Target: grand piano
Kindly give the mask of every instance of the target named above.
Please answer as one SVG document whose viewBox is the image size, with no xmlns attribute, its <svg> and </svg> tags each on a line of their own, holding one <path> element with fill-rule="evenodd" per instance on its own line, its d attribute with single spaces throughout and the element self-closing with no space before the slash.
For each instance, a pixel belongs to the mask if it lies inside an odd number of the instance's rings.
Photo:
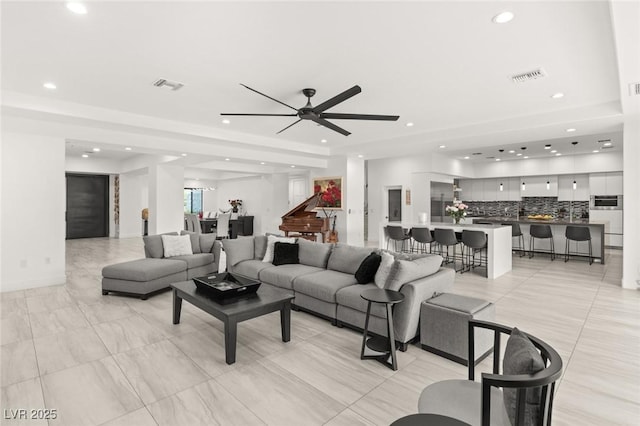
<svg viewBox="0 0 640 426">
<path fill-rule="evenodd" d="M 325 233 L 329 231 L 329 221 L 325 218 L 318 218 L 315 209 L 318 204 L 320 194 L 315 194 L 306 200 L 298 205 L 282 216 L 282 223 L 278 228 L 285 232 L 285 236 L 292 236 L 304 238 L 313 241 L 317 241 L 317 233 L 321 233 L 322 242 L 325 242 Z M 290 231 L 295 234 L 289 235 Z"/>
</svg>

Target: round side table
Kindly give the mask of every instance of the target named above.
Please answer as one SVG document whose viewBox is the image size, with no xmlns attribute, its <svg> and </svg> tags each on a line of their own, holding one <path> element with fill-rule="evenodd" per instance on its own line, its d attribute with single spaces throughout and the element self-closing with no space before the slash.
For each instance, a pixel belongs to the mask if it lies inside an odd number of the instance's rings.
<svg viewBox="0 0 640 426">
<path fill-rule="evenodd" d="M 390 426 L 470 426 L 468 423 L 449 417 L 436 414 L 422 413 L 420 414 L 414 414 L 403 417 L 393 422 Z"/>
<path fill-rule="evenodd" d="M 361 359 L 375 359 L 393 370 L 397 370 L 396 348 L 393 324 L 392 309 L 393 305 L 404 301 L 404 295 L 397 291 L 382 289 L 367 289 L 362 292 L 361 297 L 368 302 L 361 352 Z M 368 329 L 372 303 L 376 303 L 385 304 L 386 308 L 387 326 L 387 338 L 378 336 L 368 337 L 369 332 Z"/>
</svg>

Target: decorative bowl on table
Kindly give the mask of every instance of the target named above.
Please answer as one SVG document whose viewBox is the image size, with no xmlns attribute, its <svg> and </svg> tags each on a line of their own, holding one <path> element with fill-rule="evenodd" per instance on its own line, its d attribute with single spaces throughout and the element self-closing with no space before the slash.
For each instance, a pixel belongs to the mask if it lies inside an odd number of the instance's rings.
<svg viewBox="0 0 640 426">
<path fill-rule="evenodd" d="M 544 214 L 536 214 L 534 215 L 528 215 L 527 217 L 528 219 L 539 220 L 552 220 L 554 217 L 552 215 Z"/>
</svg>

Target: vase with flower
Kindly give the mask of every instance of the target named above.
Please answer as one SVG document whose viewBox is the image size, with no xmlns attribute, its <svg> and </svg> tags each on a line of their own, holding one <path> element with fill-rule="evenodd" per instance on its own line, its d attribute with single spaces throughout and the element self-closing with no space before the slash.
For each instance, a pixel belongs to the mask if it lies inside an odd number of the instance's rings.
<svg viewBox="0 0 640 426">
<path fill-rule="evenodd" d="M 467 213 L 468 206 L 466 204 L 459 202 L 454 202 L 453 206 L 446 206 L 446 210 L 447 214 L 453 218 L 455 223 L 458 224 L 466 217 Z"/>
</svg>

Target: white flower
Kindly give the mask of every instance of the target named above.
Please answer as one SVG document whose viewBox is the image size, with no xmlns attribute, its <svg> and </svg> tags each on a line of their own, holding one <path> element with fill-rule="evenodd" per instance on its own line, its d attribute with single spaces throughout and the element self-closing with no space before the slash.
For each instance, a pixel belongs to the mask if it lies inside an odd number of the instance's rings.
<svg viewBox="0 0 640 426">
<path fill-rule="evenodd" d="M 450 211 L 456 213 L 454 212 L 458 212 L 459 209 L 458 208 L 454 206 L 455 207 L 451 207 Z"/>
</svg>

